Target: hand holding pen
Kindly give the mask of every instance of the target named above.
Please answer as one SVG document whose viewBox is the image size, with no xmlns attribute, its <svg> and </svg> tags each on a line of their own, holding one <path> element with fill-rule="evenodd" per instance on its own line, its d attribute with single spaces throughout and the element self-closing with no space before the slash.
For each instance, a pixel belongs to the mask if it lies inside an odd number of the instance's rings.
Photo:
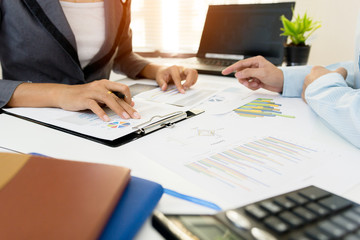
<svg viewBox="0 0 360 240">
<path fill-rule="evenodd" d="M 103 120 L 107 122 L 111 120 L 103 108 L 105 106 L 109 107 L 113 111 L 119 116 L 124 119 L 131 119 L 129 118 L 137 119 L 141 118 L 139 113 L 133 108 L 134 104 L 132 100 L 129 87 L 124 84 L 110 81 L 104 79 L 81 85 L 64 85 L 65 91 L 63 89 L 59 102 L 59 106 L 65 110 L 76 111 L 84 110 L 88 109 L 92 111 Z"/>
</svg>

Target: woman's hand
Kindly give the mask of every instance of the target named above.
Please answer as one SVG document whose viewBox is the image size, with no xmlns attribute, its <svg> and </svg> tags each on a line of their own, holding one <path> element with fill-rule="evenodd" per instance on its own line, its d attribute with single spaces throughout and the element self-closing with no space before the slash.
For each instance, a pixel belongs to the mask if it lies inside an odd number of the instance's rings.
<svg viewBox="0 0 360 240">
<path fill-rule="evenodd" d="M 174 83 L 177 88 L 179 92 L 183 93 L 193 85 L 197 82 L 198 74 L 195 69 L 185 68 L 181 66 L 169 66 L 171 67 L 157 65 L 153 64 L 149 64 L 142 70 L 141 75 L 144 77 L 150 79 L 155 79 L 160 87 L 163 91 L 167 89 L 169 83 Z M 181 83 L 184 79 L 185 81 L 183 84 Z"/>
<path fill-rule="evenodd" d="M 126 119 L 133 118 L 137 119 L 141 117 L 138 112 L 133 108 L 134 102 L 132 101 L 129 88 L 123 84 L 114 82 L 104 79 L 85 84 L 77 85 L 72 85 L 45 83 L 23 83 L 18 86 L 15 91 L 7 106 L 10 107 L 56 107 L 71 111 L 77 111 L 90 109 L 92 111 L 104 121 L 110 121 L 110 119 L 103 109 L 104 106 L 107 106 L 122 118 Z M 123 94 L 124 98 L 117 97 L 113 92 L 119 92 Z"/>
<path fill-rule="evenodd" d="M 59 107 L 60 107 L 66 110 L 77 111 L 88 109 L 92 111 L 104 121 L 110 121 L 110 119 L 105 112 L 102 106 L 107 106 L 123 119 L 127 119 L 132 118 L 139 119 L 140 117 L 139 113 L 133 108 L 134 104 L 131 98 L 129 87 L 123 84 L 114 82 L 104 79 L 81 85 L 67 85 L 64 90 L 59 96 Z M 117 97 L 113 92 L 119 92 L 123 94 L 124 98 Z"/>
<path fill-rule="evenodd" d="M 169 67 L 161 67 L 157 72 L 156 76 L 156 80 L 158 84 L 164 92 L 167 88 L 169 83 L 174 83 L 180 93 L 183 93 L 196 83 L 198 76 L 198 72 L 194 69 L 186 68 L 179 66 L 174 66 L 176 65 Z M 184 84 L 181 84 L 182 80 L 185 80 Z"/>
</svg>

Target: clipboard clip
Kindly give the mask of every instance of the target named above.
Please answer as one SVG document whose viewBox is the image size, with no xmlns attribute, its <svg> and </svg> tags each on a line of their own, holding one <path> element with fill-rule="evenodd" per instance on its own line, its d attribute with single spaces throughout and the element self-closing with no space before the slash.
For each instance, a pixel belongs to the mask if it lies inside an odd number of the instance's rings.
<svg viewBox="0 0 360 240">
<path fill-rule="evenodd" d="M 181 111 L 177 111 L 163 116 L 159 115 L 154 116 L 149 120 L 145 122 L 133 127 L 133 129 L 138 129 L 138 133 L 140 134 L 141 133 L 146 134 L 154 131 L 164 127 L 173 127 L 174 123 L 183 119 L 187 118 L 187 116 L 186 112 Z M 160 120 L 156 121 L 153 120 L 157 118 L 160 118 Z"/>
<path fill-rule="evenodd" d="M 189 111 L 183 112 L 185 111 L 179 111 L 168 114 L 163 116 L 159 115 L 154 116 L 149 120 L 145 122 L 133 127 L 133 129 L 138 129 L 137 133 L 140 134 L 147 134 L 161 128 L 167 127 L 169 128 L 174 127 L 174 124 L 179 121 L 183 120 L 189 117 L 199 114 L 203 112 L 202 110 L 197 110 L 193 111 Z M 161 119 L 156 121 L 153 120 L 157 118 Z"/>
</svg>

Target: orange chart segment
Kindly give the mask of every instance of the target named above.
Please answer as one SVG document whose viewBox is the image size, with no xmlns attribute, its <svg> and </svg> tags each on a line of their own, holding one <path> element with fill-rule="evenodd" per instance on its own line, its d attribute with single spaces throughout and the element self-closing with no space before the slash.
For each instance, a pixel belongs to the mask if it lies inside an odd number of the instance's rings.
<svg viewBox="0 0 360 240">
<path fill-rule="evenodd" d="M 272 100 L 274 99 L 264 98 L 257 98 L 257 99 L 253 101 L 235 109 L 234 108 L 234 112 L 238 114 L 239 116 L 252 118 L 265 117 L 277 117 L 275 116 L 290 118 L 295 118 L 295 116 L 286 115 L 281 112 L 280 107 L 281 109 L 281 104 L 276 103 Z"/>
</svg>

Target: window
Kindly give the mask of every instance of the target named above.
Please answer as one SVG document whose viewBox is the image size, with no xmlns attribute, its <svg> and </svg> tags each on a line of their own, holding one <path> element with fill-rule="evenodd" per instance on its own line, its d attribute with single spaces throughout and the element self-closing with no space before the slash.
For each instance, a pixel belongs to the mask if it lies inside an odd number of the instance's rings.
<svg viewBox="0 0 360 240">
<path fill-rule="evenodd" d="M 246 0 L 132 0 L 132 18 L 131 27 L 133 31 L 133 47 L 135 52 L 153 52 L 158 51 L 164 53 L 171 53 L 175 54 L 188 53 L 196 53 L 199 44 L 207 10 L 209 4 L 228 4 L 251 3 L 265 3 L 280 2 L 282 1 Z"/>
</svg>

